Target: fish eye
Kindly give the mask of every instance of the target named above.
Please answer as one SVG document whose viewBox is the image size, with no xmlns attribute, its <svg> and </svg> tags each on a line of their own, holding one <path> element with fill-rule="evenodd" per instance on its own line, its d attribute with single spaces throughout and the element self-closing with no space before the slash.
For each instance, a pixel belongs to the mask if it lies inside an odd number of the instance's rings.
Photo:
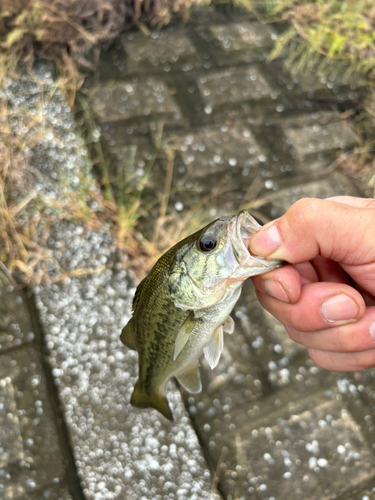
<svg viewBox="0 0 375 500">
<path fill-rule="evenodd" d="M 202 237 L 199 241 L 199 246 L 202 251 L 207 252 L 211 251 L 212 250 L 216 247 L 217 243 L 215 237 L 209 234 L 203 236 Z"/>
</svg>

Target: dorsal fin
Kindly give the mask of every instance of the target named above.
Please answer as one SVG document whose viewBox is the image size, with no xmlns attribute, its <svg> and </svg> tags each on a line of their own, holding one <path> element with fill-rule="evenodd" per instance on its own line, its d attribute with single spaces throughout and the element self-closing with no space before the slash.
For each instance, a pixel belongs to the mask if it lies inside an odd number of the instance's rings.
<svg viewBox="0 0 375 500">
<path fill-rule="evenodd" d="M 133 331 L 133 318 L 131 318 L 127 324 L 123 329 L 120 338 L 123 344 L 127 346 L 129 348 L 133 350 L 137 350 L 137 349 L 134 338 Z"/>
<path fill-rule="evenodd" d="M 191 311 L 185 320 L 180 329 L 177 335 L 175 342 L 175 347 L 174 351 L 173 360 L 175 360 L 185 345 L 188 340 L 191 333 L 195 326 L 197 321 L 194 317 L 194 313 L 195 312 Z"/>
<path fill-rule="evenodd" d="M 209 343 L 205 346 L 203 350 L 205 358 L 212 369 L 216 367 L 219 361 L 221 354 L 223 350 L 223 327 L 221 324 L 215 331 Z"/>
<path fill-rule="evenodd" d="M 198 362 L 195 362 L 186 369 L 181 373 L 176 376 L 178 381 L 185 389 L 191 393 L 197 393 L 201 392 L 202 386 L 198 365 Z"/>
</svg>

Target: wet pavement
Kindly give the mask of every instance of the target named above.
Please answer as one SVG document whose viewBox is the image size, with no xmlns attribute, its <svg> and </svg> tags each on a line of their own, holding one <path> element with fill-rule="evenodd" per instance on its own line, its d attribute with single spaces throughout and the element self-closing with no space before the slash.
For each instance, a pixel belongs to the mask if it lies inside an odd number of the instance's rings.
<svg viewBox="0 0 375 500">
<path fill-rule="evenodd" d="M 0 290 L 0 492 L 5 499 L 202 499 L 207 498 L 277 500 L 304 498 L 324 500 L 375 500 L 375 369 L 353 374 L 334 374 L 317 368 L 308 358 L 304 348 L 290 340 L 281 324 L 260 307 L 250 281 L 246 286 L 232 315 L 237 325 L 234 334 L 225 338 L 225 348 L 219 366 L 212 372 L 202 359 L 203 392 L 193 396 L 170 384 L 168 395 L 175 417 L 173 425 L 153 410 L 136 410 L 128 404 L 137 374 L 137 355 L 120 344 L 119 333 L 129 317 L 135 284 L 119 263 L 110 233 L 83 229 L 75 222 L 62 220 L 54 225 L 47 241 L 58 266 L 64 270 L 101 269 L 99 273 L 34 288 L 30 297 L 4 283 Z M 92 106 L 101 144 L 110 164 L 109 177 L 117 197 L 127 193 L 121 181 L 124 172 L 133 187 L 142 184 L 152 157 L 158 151 L 142 195 L 151 208 L 142 219 L 145 235 L 154 230 L 160 207 L 153 199 L 163 197 L 168 172 L 173 176 L 167 209 L 173 223 L 187 221 L 185 231 L 199 222 L 249 206 L 263 222 L 281 215 L 296 200 L 305 196 L 366 195 L 362 185 L 335 168 L 336 153 L 354 148 L 358 140 L 348 116 L 364 91 L 353 83 L 309 73 L 290 74 L 283 67 L 283 59 L 266 62 L 280 27 L 261 25 L 252 17 L 218 10 L 200 10 L 186 26 L 174 25 L 148 36 L 137 33 L 124 34 L 101 59 L 96 77 L 86 81 L 84 90 Z M 54 82 L 48 65 L 41 64 L 35 71 L 35 81 L 8 85 L 4 93 L 14 107 L 45 106 L 47 134 L 33 149 L 33 165 L 44 174 L 36 190 L 56 197 L 76 188 L 80 173 L 90 163 L 82 140 L 74 131 L 74 122 L 61 93 L 56 90 L 47 102 L 42 97 Z M 162 124 L 162 146 L 157 143 Z"/>
</svg>

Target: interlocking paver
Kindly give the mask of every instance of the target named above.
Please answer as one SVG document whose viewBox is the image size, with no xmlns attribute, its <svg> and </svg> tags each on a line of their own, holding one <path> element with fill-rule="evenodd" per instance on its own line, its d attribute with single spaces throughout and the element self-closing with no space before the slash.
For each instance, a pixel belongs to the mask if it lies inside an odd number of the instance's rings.
<svg viewBox="0 0 375 500">
<path fill-rule="evenodd" d="M 163 66 L 164 71 L 169 72 L 171 66 L 179 65 L 183 71 L 191 69 L 200 62 L 193 44 L 186 34 L 180 30 L 167 30 L 169 31 L 154 32 L 147 36 L 140 34 L 131 33 L 121 36 L 121 41 L 128 56 L 126 63 L 126 68 L 130 71 L 139 71 L 142 65 L 154 67 Z"/>
<path fill-rule="evenodd" d="M 0 385 L 1 415 L 4 411 L 6 416 L 2 423 L 1 440 L 1 451 L 0 490 L 5 500 L 16 499 L 22 499 L 38 490 L 43 490 L 50 487 L 55 481 L 61 481 L 65 474 L 62 455 L 60 451 L 54 415 L 51 408 L 45 379 L 41 366 L 40 354 L 32 347 L 24 347 L 11 353 L 0 355 Z"/>
<path fill-rule="evenodd" d="M 325 396 L 321 393 L 319 403 L 312 401 L 302 402 L 286 415 L 268 416 L 262 423 L 250 424 L 239 431 L 242 462 L 235 456 L 225 459 L 229 469 L 237 463 L 247 484 L 243 485 L 247 494 L 256 491 L 258 498 L 266 500 L 281 498 L 299 499 L 302 495 L 308 498 L 331 499 L 338 498 L 342 493 L 375 476 L 375 460 L 356 423 L 348 411 L 343 408 L 340 400 L 335 399 L 324 401 Z M 235 434 L 225 437 L 225 442 L 229 444 L 235 439 Z M 229 473 L 229 485 L 234 477 Z"/>
<path fill-rule="evenodd" d="M 193 134 L 189 134 L 184 137 L 176 139 L 173 144 L 180 153 L 183 163 L 193 178 L 203 177 L 212 172 L 216 172 L 222 175 L 234 169 L 250 169 L 263 159 L 264 154 L 249 128 L 245 126 L 235 128 L 224 125 L 219 129 L 209 129 Z M 195 167 L 199 164 L 199 169 Z"/>
<path fill-rule="evenodd" d="M 258 48 L 266 49 L 273 45 L 274 41 L 277 37 L 276 32 L 270 26 L 252 22 L 238 22 L 224 25 L 218 25 L 210 28 L 210 31 L 223 49 L 227 52 L 244 51 L 251 52 L 251 49 Z"/>
<path fill-rule="evenodd" d="M 218 106 L 244 102 L 251 100 L 257 101 L 261 99 L 276 97 L 276 94 L 270 86 L 265 78 L 256 66 L 250 66 L 248 67 L 230 68 L 197 77 L 197 83 L 203 97 L 206 102 L 205 113 L 210 114 L 213 108 Z"/>
<path fill-rule="evenodd" d="M 173 123 L 179 123 L 183 121 L 180 109 L 173 96 L 168 92 L 168 88 L 165 82 L 158 78 L 148 77 L 140 81 L 118 82 L 108 83 L 103 87 L 99 88 L 92 96 L 92 103 L 93 109 L 101 121 L 113 121 L 122 120 L 139 117 L 149 117 L 155 115 L 163 117 L 164 119 Z"/>
<path fill-rule="evenodd" d="M 16 461 L 21 461 L 24 457 L 24 453 L 23 444 L 20 432 L 20 425 L 17 413 L 17 408 L 14 396 L 14 388 L 10 377 L 5 377 L 0 380 L 0 406 L 1 408 L 7 416 L 7 418 L 3 420 L 0 430 L 0 441 L 1 445 L 0 452 L 0 469 L 3 469 L 10 464 Z"/>
<path fill-rule="evenodd" d="M 296 151 L 298 156 L 303 157 L 308 154 L 322 152 L 320 151 L 339 149 L 348 149 L 358 143 L 358 139 L 355 134 L 346 121 L 339 118 L 339 117 L 329 113 L 320 113 L 315 116 L 300 116 L 293 120 L 291 119 L 284 122 L 284 131 L 290 143 Z"/>
<path fill-rule="evenodd" d="M 281 216 L 292 204 L 302 198 L 310 197 L 317 198 L 326 198 L 332 196 L 342 196 L 346 195 L 353 196 L 357 196 L 359 191 L 352 185 L 346 176 L 339 172 L 332 172 L 323 180 L 317 180 L 287 188 L 283 191 L 272 202 L 272 206 L 271 213 L 274 218 Z"/>
<path fill-rule="evenodd" d="M 25 342 L 31 342 L 35 337 L 30 319 L 26 313 L 25 315 L 25 299 L 24 295 L 9 285 L 0 286 L 0 353 L 10 348 L 18 346 Z"/>
</svg>

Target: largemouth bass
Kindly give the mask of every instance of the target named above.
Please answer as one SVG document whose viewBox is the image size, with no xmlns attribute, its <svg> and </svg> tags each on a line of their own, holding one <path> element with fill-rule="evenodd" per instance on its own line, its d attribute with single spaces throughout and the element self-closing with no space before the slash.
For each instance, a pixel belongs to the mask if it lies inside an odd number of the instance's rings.
<svg viewBox="0 0 375 500">
<path fill-rule="evenodd" d="M 139 376 L 131 400 L 132 405 L 140 408 L 151 407 L 156 409 L 169 419 L 174 420 L 165 393 L 166 383 L 174 375 L 181 385 L 191 393 L 198 393 L 202 388 L 197 359 L 203 354 L 212 369 L 217 366 L 223 349 L 223 331 L 233 333 L 234 323 L 229 315 L 234 307 L 240 295 L 243 282 L 249 277 L 266 272 L 281 266 L 283 262 L 276 260 L 267 261 L 260 257 L 253 257 L 248 250 L 249 239 L 262 227 L 244 210 L 237 215 L 219 218 L 178 243 L 161 256 L 149 274 L 138 286 L 133 302 L 133 316 L 122 331 L 121 340 L 126 346 L 139 352 Z"/>
</svg>

